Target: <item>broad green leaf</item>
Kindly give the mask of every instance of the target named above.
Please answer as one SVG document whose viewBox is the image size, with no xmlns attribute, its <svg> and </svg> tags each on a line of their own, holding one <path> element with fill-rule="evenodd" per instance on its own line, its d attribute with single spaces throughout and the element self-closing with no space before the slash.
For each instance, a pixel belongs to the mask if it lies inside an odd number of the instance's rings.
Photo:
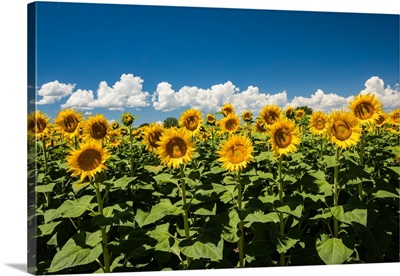
<svg viewBox="0 0 400 276">
<path fill-rule="evenodd" d="M 146 234 L 152 238 L 156 239 L 157 243 L 154 248 L 156 250 L 173 253 L 174 254 L 178 256 L 180 256 L 180 252 L 178 244 L 179 240 L 175 237 L 169 233 L 169 223 L 167 223 L 160 225 L 156 226 L 155 230 L 150 231 Z"/>
<path fill-rule="evenodd" d="M 122 190 L 126 189 L 126 188 L 132 181 L 136 179 L 136 177 L 132 177 L 124 176 L 123 177 L 116 180 L 112 182 L 113 186 L 113 187 L 122 189 Z"/>
<path fill-rule="evenodd" d="M 140 227 L 153 223 L 161 219 L 167 215 L 177 215 L 181 214 L 182 210 L 182 208 L 175 206 L 177 205 L 172 205 L 172 204 L 169 199 L 162 199 L 159 203 L 153 206 L 150 212 L 150 213 L 145 212 L 140 209 L 137 210 L 136 219 L 136 220 Z"/>
<path fill-rule="evenodd" d="M 323 234 L 316 240 L 316 247 L 319 257 L 323 260 L 325 264 L 341 264 L 347 260 L 352 254 L 355 248 L 349 248 L 345 245 L 341 239 L 335 238 L 329 238 L 329 235 Z"/>
<path fill-rule="evenodd" d="M 166 173 L 162 173 L 153 177 L 157 184 L 168 183 L 172 183 L 178 185 L 179 185 L 179 179 L 175 178 L 174 177 L 173 175 Z"/>
<path fill-rule="evenodd" d="M 323 161 L 326 165 L 326 168 L 334 167 L 338 165 L 339 164 L 336 160 L 335 156 L 331 156 L 325 155 L 323 157 Z"/>
<path fill-rule="evenodd" d="M 349 224 L 351 224 L 355 222 L 365 226 L 367 225 L 367 210 L 365 206 L 359 201 L 358 197 L 353 197 L 349 199 L 348 204 L 347 204 L 343 206 L 335 206 L 331 207 L 331 211 L 333 216 L 340 221 Z"/>
<path fill-rule="evenodd" d="M 145 168 L 144 169 L 157 175 L 158 174 L 166 167 L 161 165 L 157 166 L 153 166 L 147 165 L 143 167 Z"/>
<path fill-rule="evenodd" d="M 53 232 L 55 227 L 61 223 L 61 221 L 57 221 L 59 222 L 51 222 L 46 224 L 40 225 L 38 226 L 38 230 L 37 235 L 38 237 L 43 236 L 49 235 Z"/>
<path fill-rule="evenodd" d="M 207 203 L 196 205 L 197 206 L 192 206 L 191 210 L 193 210 L 192 213 L 198 215 L 215 215 L 216 213 L 216 207 L 217 207 L 215 202 L 205 202 Z"/>
<path fill-rule="evenodd" d="M 82 183 L 77 181 L 72 184 L 72 188 L 75 194 L 76 194 L 81 190 L 90 185 L 90 182 L 84 182 Z"/>
<path fill-rule="evenodd" d="M 81 232 L 70 239 L 66 243 L 61 250 L 56 253 L 52 261 L 48 273 L 56 272 L 68 268 L 91 263 L 95 261 L 99 257 L 102 252 L 101 235 L 101 230 L 93 233 L 89 233 Z"/>
<path fill-rule="evenodd" d="M 36 191 L 37 193 L 41 193 L 52 192 L 55 185 L 55 183 L 49 183 L 51 184 L 44 185 L 40 185 L 36 186 Z"/>
<path fill-rule="evenodd" d="M 86 195 L 74 200 L 68 200 L 61 204 L 60 207 L 55 210 L 53 209 L 46 211 L 44 215 L 45 219 L 45 223 L 47 223 L 57 218 L 73 218 L 81 216 L 85 211 L 90 211 L 92 210 L 92 206 L 90 202 L 91 202 L 94 197 L 90 195 Z"/>
<path fill-rule="evenodd" d="M 223 256 L 223 241 L 224 240 L 209 236 L 201 235 L 195 239 L 191 240 L 183 240 L 179 243 L 179 247 L 182 253 L 187 256 L 195 259 L 200 258 L 204 258 L 209 259 L 212 261 L 217 261 L 222 260 Z"/>
<path fill-rule="evenodd" d="M 252 223 L 257 222 L 263 223 L 272 222 L 276 223 L 279 222 L 279 217 L 277 213 L 275 212 L 270 213 L 266 214 L 261 211 L 256 211 L 256 212 L 248 214 L 244 219 L 243 221 L 246 223 L 245 227 L 250 227 Z"/>
</svg>

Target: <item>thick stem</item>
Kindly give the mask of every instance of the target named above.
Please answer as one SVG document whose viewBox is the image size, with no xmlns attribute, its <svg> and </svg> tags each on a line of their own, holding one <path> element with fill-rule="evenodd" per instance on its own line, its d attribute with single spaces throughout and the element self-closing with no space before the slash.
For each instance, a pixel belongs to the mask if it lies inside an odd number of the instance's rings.
<svg viewBox="0 0 400 276">
<path fill-rule="evenodd" d="M 181 184 L 182 196 L 182 203 L 184 211 L 183 214 L 184 225 L 185 235 L 186 240 L 188 240 L 190 239 L 189 230 L 188 213 L 188 209 L 186 207 L 186 187 L 184 169 L 184 164 L 181 164 L 180 167 Z M 187 264 L 188 268 L 191 262 L 191 258 L 189 257 L 187 257 Z"/>
<path fill-rule="evenodd" d="M 237 173 L 237 183 L 238 197 L 237 202 L 238 206 L 238 212 L 240 220 L 239 223 L 239 230 L 241 234 L 240 238 L 238 242 L 239 254 L 239 264 L 242 269 L 244 266 L 244 232 L 243 223 L 241 219 L 242 203 L 242 193 L 241 180 L 240 182 L 241 177 L 241 173 L 240 169 Z"/>
<path fill-rule="evenodd" d="M 282 167 L 282 160 L 283 156 L 281 155 L 279 158 L 278 174 L 279 180 L 279 198 L 280 202 L 283 202 L 283 186 Z M 280 232 L 282 239 L 284 234 L 284 229 L 283 212 L 281 212 L 279 213 L 280 225 Z M 285 255 L 282 251 L 282 253 L 280 253 L 280 265 L 283 266 L 285 265 Z"/>
<path fill-rule="evenodd" d="M 45 140 L 42 140 L 43 154 L 44 160 L 45 174 L 47 174 L 48 168 L 48 164 L 47 153 L 46 144 Z"/>
<path fill-rule="evenodd" d="M 360 164 L 363 168 L 364 166 L 364 135 L 364 131 L 362 131 L 361 136 L 361 141 L 360 158 Z M 363 199 L 363 190 L 362 183 L 361 181 L 358 185 L 358 187 L 359 197 L 362 202 Z"/>
<path fill-rule="evenodd" d="M 333 189 L 334 202 L 334 206 L 338 206 L 338 196 L 339 198 L 338 191 L 338 186 L 339 170 L 339 166 L 338 162 L 339 158 L 339 149 L 337 146 L 336 151 L 336 156 L 335 158 L 336 164 L 334 168 L 334 185 Z M 334 217 L 334 237 L 337 238 L 338 236 L 338 232 L 339 228 L 338 225 L 338 221 L 336 217 Z"/>
<path fill-rule="evenodd" d="M 133 159 L 133 151 L 132 153 L 133 145 L 132 147 L 133 141 L 132 128 L 130 124 L 129 128 L 129 132 L 130 146 L 130 173 L 132 178 L 134 176 Z"/>
<path fill-rule="evenodd" d="M 108 242 L 107 238 L 106 227 L 104 226 L 100 226 L 101 231 L 102 235 L 103 255 L 104 261 L 104 272 L 109 274 L 110 270 L 110 257 L 107 246 L 108 246 Z M 99 184 L 98 183 L 93 185 L 95 189 L 96 193 L 96 196 L 98 204 L 98 214 L 102 216 L 104 216 L 103 209 L 103 201 L 100 192 Z"/>
</svg>

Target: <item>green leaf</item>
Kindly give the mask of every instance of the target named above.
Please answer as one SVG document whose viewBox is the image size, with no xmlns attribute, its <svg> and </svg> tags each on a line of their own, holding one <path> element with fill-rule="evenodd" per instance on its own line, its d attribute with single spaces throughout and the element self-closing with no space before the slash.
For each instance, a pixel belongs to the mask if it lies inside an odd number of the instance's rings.
<svg viewBox="0 0 400 276">
<path fill-rule="evenodd" d="M 347 260 L 352 254 L 355 248 L 350 248 L 345 245 L 341 239 L 335 238 L 329 238 L 329 235 L 323 234 L 316 240 L 316 248 L 319 256 L 325 264 L 341 264 Z"/>
<path fill-rule="evenodd" d="M 272 222 L 276 223 L 279 222 L 279 217 L 277 213 L 275 212 L 266 214 L 261 211 L 256 211 L 256 212 L 248 214 L 244 219 L 244 220 L 242 221 L 247 222 L 245 226 L 248 227 L 250 227 L 252 223 L 256 222 L 263 223 Z"/>
<path fill-rule="evenodd" d="M 122 190 L 126 189 L 126 188 L 132 181 L 136 179 L 136 177 L 131 177 L 123 176 L 123 177 L 116 180 L 112 182 L 113 187 L 122 189 Z"/>
<path fill-rule="evenodd" d="M 167 215 L 177 215 L 181 214 L 182 210 L 182 208 L 175 206 L 177 205 L 172 205 L 172 204 L 169 199 L 162 199 L 159 203 L 153 206 L 150 212 L 150 213 L 145 212 L 140 209 L 137 210 L 136 216 L 136 220 L 140 227 L 153 223 L 163 218 Z"/>
<path fill-rule="evenodd" d="M 39 225 L 38 228 L 37 237 L 39 237 L 49 235 L 53 232 L 55 227 L 61 223 L 61 221 L 57 221 L 59 222 L 52 222 L 47 224 Z"/>
<path fill-rule="evenodd" d="M 191 240 L 182 240 L 179 244 L 182 253 L 187 256 L 193 258 L 206 258 L 212 261 L 217 261 L 222 260 L 223 256 L 223 240 L 211 236 L 201 235 L 195 239 Z"/>
<path fill-rule="evenodd" d="M 168 183 L 172 183 L 178 185 L 179 185 L 179 180 L 172 175 L 167 173 L 162 173 L 153 177 L 157 184 Z"/>
<path fill-rule="evenodd" d="M 157 240 L 157 243 L 153 249 L 165 252 L 169 252 L 174 254 L 178 256 L 180 256 L 180 250 L 178 244 L 179 244 L 179 240 L 175 237 L 169 233 L 169 223 L 167 223 L 160 225 L 156 226 L 155 230 L 150 231 L 147 233 L 149 237 L 153 238 Z"/>
<path fill-rule="evenodd" d="M 365 226 L 367 225 L 367 209 L 363 204 L 358 198 L 358 197 L 355 196 L 350 198 L 347 204 L 343 206 L 335 206 L 331 207 L 331 211 L 333 216 L 340 221 L 349 224 L 351 224 L 355 222 Z"/>
<path fill-rule="evenodd" d="M 340 164 L 339 163 L 338 161 L 337 163 L 335 156 L 331 156 L 325 155 L 323 157 L 323 161 L 326 165 L 326 168 L 334 167 Z"/>
<path fill-rule="evenodd" d="M 56 253 L 52 261 L 48 273 L 56 272 L 68 268 L 91 263 L 95 261 L 99 257 L 102 252 L 101 235 L 101 231 L 97 231 L 92 233 L 81 232 L 75 235 L 70 239 L 66 243 L 61 250 Z"/>
<path fill-rule="evenodd" d="M 53 209 L 49 209 L 49 210 L 45 212 L 44 216 L 45 220 L 45 224 L 57 218 L 73 218 L 81 216 L 85 211 L 90 211 L 92 210 L 92 206 L 90 203 L 94 197 L 90 195 L 86 195 L 74 200 L 68 200 L 61 204 L 60 207 L 55 210 Z"/>
<path fill-rule="evenodd" d="M 44 185 L 40 185 L 36 186 L 36 191 L 37 193 L 41 193 L 52 192 L 55 185 L 55 183 L 49 183 L 51 184 Z"/>
<path fill-rule="evenodd" d="M 166 167 L 162 165 L 157 166 L 153 166 L 147 165 L 143 167 L 145 168 L 144 169 L 157 175 L 158 174 Z"/>
</svg>

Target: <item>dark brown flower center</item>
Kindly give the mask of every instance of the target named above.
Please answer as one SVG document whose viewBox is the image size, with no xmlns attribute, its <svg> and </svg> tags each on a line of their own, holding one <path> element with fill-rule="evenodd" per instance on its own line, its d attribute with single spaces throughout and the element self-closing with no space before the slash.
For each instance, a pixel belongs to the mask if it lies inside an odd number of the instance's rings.
<svg viewBox="0 0 400 276">
<path fill-rule="evenodd" d="M 243 162 L 247 154 L 246 149 L 243 144 L 238 144 L 236 145 L 232 145 L 229 150 L 228 153 L 228 158 L 231 163 L 236 164 Z"/>
<path fill-rule="evenodd" d="M 90 132 L 91 136 L 95 139 L 103 139 L 107 134 L 107 127 L 104 123 L 100 122 L 96 122 L 91 125 Z"/>
<path fill-rule="evenodd" d="M 101 163 L 101 153 L 98 151 L 94 149 L 88 149 L 84 151 L 79 155 L 78 160 L 79 168 L 85 171 L 90 171 L 96 169 Z"/>
<path fill-rule="evenodd" d="M 315 127 L 318 130 L 323 130 L 325 127 L 325 122 L 322 118 L 318 118 L 317 120 L 316 118 Z"/>
<path fill-rule="evenodd" d="M 278 114 L 277 114 L 274 112 L 270 111 L 265 114 L 264 119 L 267 124 L 271 125 L 279 118 Z"/>
<path fill-rule="evenodd" d="M 65 132 L 72 133 L 75 131 L 78 125 L 79 121 L 77 117 L 73 115 L 68 115 L 63 121 L 63 128 Z"/>
<path fill-rule="evenodd" d="M 374 109 L 373 105 L 367 102 L 362 102 L 356 106 L 354 113 L 355 113 L 356 117 L 362 120 L 365 120 L 371 118 L 374 113 Z"/>
<path fill-rule="evenodd" d="M 186 117 L 185 125 L 188 130 L 193 131 L 197 129 L 199 122 L 199 120 L 197 116 L 191 116 L 187 118 Z"/>
<path fill-rule="evenodd" d="M 226 121 L 225 128 L 229 131 L 234 131 L 236 129 L 237 125 L 238 125 L 236 120 L 234 119 L 230 119 Z"/>
<path fill-rule="evenodd" d="M 332 133 L 338 140 L 343 141 L 347 140 L 351 135 L 352 134 L 352 130 L 351 126 L 345 121 L 339 120 L 335 122 L 333 126 Z"/>
<path fill-rule="evenodd" d="M 160 132 L 162 131 L 154 131 L 150 133 L 148 137 L 148 141 L 150 145 L 154 148 L 157 148 L 159 145 L 157 143 L 160 139 L 162 133 Z"/>
<path fill-rule="evenodd" d="M 292 135 L 288 129 L 284 128 L 281 128 L 275 131 L 274 138 L 275 144 L 280 148 L 285 148 L 290 145 L 290 144 L 292 140 Z"/>
<path fill-rule="evenodd" d="M 178 137 L 173 137 L 166 145 L 166 151 L 168 155 L 172 158 L 179 158 L 185 156 L 187 151 L 187 146 L 185 142 L 182 138 Z"/>
<path fill-rule="evenodd" d="M 39 134 L 43 132 L 47 126 L 47 124 L 45 120 L 41 118 L 36 118 L 30 122 L 29 129 L 34 133 Z"/>
</svg>

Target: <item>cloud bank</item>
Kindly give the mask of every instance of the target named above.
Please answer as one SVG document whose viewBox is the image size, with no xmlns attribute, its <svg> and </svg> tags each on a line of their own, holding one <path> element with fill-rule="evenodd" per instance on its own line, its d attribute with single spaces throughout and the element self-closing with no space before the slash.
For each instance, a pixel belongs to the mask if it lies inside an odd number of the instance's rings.
<svg viewBox="0 0 400 276">
<path fill-rule="evenodd" d="M 105 108 L 111 110 L 123 110 L 127 108 L 137 108 L 151 106 L 158 111 L 168 112 L 182 108 L 197 108 L 205 114 L 219 111 L 224 103 L 231 103 L 238 114 L 245 110 L 249 110 L 256 114 L 267 104 L 274 104 L 284 109 L 288 106 L 297 107 L 306 105 L 315 110 L 321 110 L 329 113 L 336 109 L 347 108 L 354 96 L 344 97 L 334 93 L 326 93 L 322 90 L 318 89 L 308 97 L 296 96 L 292 99 L 288 99 L 287 92 L 283 91 L 273 94 L 260 91 L 258 87 L 251 86 L 242 91 L 229 81 L 206 88 L 201 88 L 194 86 L 184 86 L 175 91 L 169 82 L 160 82 L 151 96 L 149 92 L 143 91 L 143 79 L 131 74 L 123 74 L 113 86 L 109 86 L 106 81 L 101 81 L 95 95 L 92 90 L 79 90 L 72 92 L 76 85 L 60 83 L 56 81 L 44 84 L 38 92 L 38 95 L 44 97 L 36 104 L 52 104 L 64 97 L 69 96 L 65 103 L 61 104 L 61 108 L 73 108 L 85 110 L 91 110 L 95 108 Z M 384 81 L 377 76 L 373 76 L 364 83 L 365 88 L 360 93 L 371 93 L 377 96 L 382 103 L 385 110 L 389 111 L 400 106 L 400 94 L 399 83 L 393 88 L 384 85 Z"/>
</svg>

